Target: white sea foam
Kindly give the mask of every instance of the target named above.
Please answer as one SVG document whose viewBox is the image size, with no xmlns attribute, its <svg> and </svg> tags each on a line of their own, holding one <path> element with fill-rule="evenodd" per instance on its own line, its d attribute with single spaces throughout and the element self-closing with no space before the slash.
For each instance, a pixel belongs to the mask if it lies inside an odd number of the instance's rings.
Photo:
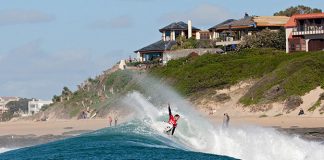
<svg viewBox="0 0 324 160">
<path fill-rule="evenodd" d="M 0 154 L 11 150 L 15 150 L 11 148 L 12 149 L 8 148 L 6 148 L 0 147 Z"/>
<path fill-rule="evenodd" d="M 324 145 L 317 142 L 313 142 L 307 141 L 295 136 L 289 136 L 279 132 L 274 129 L 255 126 L 236 126 L 223 129 L 216 124 L 212 124 L 209 120 L 199 115 L 197 111 L 195 111 L 192 105 L 167 86 L 162 85 L 154 82 L 154 80 L 149 80 L 150 84 L 145 81 L 141 81 L 147 85 L 145 88 L 148 94 L 152 98 L 148 98 L 137 92 L 130 93 L 123 102 L 131 109 L 135 109 L 134 117 L 138 119 L 145 119 L 145 122 L 150 123 L 153 128 L 157 126 L 155 123 L 168 119 L 166 106 L 158 106 L 163 100 L 165 104 L 170 101 L 173 112 L 182 115 L 175 134 L 172 139 L 195 151 L 217 154 L 218 155 L 226 155 L 237 158 L 251 160 L 285 160 L 289 159 L 300 160 L 307 160 L 322 159 L 324 156 Z"/>
</svg>

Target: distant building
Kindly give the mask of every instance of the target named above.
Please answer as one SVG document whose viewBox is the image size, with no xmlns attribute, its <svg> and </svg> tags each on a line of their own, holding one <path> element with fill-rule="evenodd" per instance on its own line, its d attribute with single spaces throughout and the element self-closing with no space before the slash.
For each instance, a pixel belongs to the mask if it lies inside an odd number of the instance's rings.
<svg viewBox="0 0 324 160">
<path fill-rule="evenodd" d="M 196 33 L 201 30 L 197 28 L 192 26 L 191 21 L 188 21 L 188 24 L 185 23 L 181 21 L 180 22 L 176 22 L 172 23 L 167 26 L 164 27 L 159 30 L 162 34 L 162 40 L 165 41 L 175 41 L 177 37 L 181 36 L 185 36 L 187 38 L 196 37 Z"/>
<path fill-rule="evenodd" d="M 3 113 L 8 111 L 8 108 L 6 107 L 7 103 L 11 102 L 12 101 L 17 101 L 21 98 L 17 97 L 0 97 L 0 114 L 4 114 Z"/>
<path fill-rule="evenodd" d="M 296 51 L 307 51 L 305 52 L 312 51 L 323 50 L 324 48 L 324 13 L 315 13 L 313 14 L 307 14 L 293 15 L 289 20 L 285 26 L 286 30 L 286 52 L 288 53 Z"/>
<path fill-rule="evenodd" d="M 161 40 L 147 46 L 133 52 L 137 53 L 137 58 L 141 61 L 151 61 L 155 59 L 162 59 L 163 55 L 164 52 L 167 51 L 171 50 L 171 47 L 176 44 L 176 40 L 179 36 L 183 36 L 187 38 L 194 37 L 196 37 L 196 34 L 201 30 L 191 25 L 191 21 L 188 21 L 188 24 L 185 23 L 181 21 L 179 22 L 175 22 L 168 25 L 158 30 L 162 33 L 162 37 Z"/>
<path fill-rule="evenodd" d="M 39 112 L 41 108 L 45 105 L 48 105 L 52 103 L 52 101 L 48 101 L 38 100 L 33 99 L 33 100 L 28 102 L 28 115 L 32 115 Z"/>
<path fill-rule="evenodd" d="M 238 43 L 239 44 L 243 38 L 243 37 L 248 35 L 252 35 L 264 29 L 269 29 L 274 31 L 278 31 L 279 29 L 284 28 L 284 26 L 287 22 L 289 19 L 289 17 L 283 16 L 250 16 L 247 14 L 245 14 L 244 18 L 238 20 L 230 19 L 227 20 L 210 28 L 209 30 L 211 35 L 211 39 L 216 41 L 216 45 L 229 46 L 233 46 L 234 49 Z"/>
<path fill-rule="evenodd" d="M 142 62 L 149 61 L 153 61 L 151 60 L 162 58 L 163 54 L 163 52 L 171 50 L 171 47 L 176 44 L 176 41 L 165 41 L 161 40 L 154 43 L 140 49 L 134 52 L 137 53 L 137 58 Z"/>
<path fill-rule="evenodd" d="M 196 39 L 199 40 L 208 40 L 212 39 L 212 35 L 210 31 L 208 30 L 200 30 L 202 31 L 198 31 L 196 34 Z"/>
</svg>

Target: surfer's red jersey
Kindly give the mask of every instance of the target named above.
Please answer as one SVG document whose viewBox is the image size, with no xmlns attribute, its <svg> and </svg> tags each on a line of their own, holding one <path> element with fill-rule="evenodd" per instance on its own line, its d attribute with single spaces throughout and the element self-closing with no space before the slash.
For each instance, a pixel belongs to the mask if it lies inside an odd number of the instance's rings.
<svg viewBox="0 0 324 160">
<path fill-rule="evenodd" d="M 176 127 L 177 126 L 177 122 L 172 114 L 169 114 L 169 119 L 168 123 L 173 125 L 173 127 Z"/>
</svg>

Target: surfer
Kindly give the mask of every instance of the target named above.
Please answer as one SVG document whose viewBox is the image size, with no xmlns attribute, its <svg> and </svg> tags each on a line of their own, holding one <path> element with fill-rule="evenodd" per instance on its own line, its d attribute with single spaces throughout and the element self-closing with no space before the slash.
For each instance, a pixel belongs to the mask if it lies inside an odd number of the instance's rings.
<svg viewBox="0 0 324 160">
<path fill-rule="evenodd" d="M 171 111 L 170 104 L 168 104 L 169 115 L 169 119 L 168 123 L 172 125 L 172 129 L 171 127 L 170 130 L 166 131 L 167 133 L 171 132 L 171 135 L 173 135 L 175 130 L 177 126 L 177 122 L 180 117 L 178 114 L 177 114 L 173 116 Z"/>
</svg>

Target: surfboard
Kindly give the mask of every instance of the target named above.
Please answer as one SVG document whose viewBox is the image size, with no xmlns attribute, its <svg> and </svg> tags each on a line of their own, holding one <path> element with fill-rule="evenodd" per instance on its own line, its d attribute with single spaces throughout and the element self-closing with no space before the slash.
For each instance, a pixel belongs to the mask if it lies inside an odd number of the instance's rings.
<svg viewBox="0 0 324 160">
<path fill-rule="evenodd" d="M 157 122 L 156 125 L 155 124 L 157 130 L 159 131 L 167 134 L 172 128 L 173 126 L 170 124 L 166 122 Z"/>
</svg>

